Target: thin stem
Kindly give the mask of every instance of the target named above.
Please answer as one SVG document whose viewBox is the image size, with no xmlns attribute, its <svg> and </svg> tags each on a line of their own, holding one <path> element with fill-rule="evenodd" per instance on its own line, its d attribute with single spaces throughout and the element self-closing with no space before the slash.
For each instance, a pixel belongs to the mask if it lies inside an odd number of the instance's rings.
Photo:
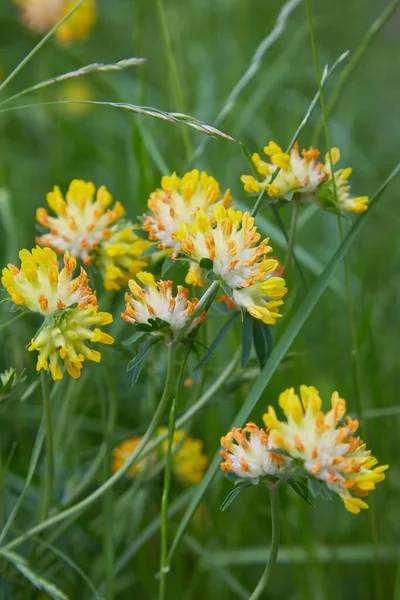
<svg viewBox="0 0 400 600">
<path fill-rule="evenodd" d="M 48 515 L 52 500 L 54 483 L 54 450 L 52 425 L 51 402 L 49 387 L 49 373 L 43 369 L 40 374 L 42 391 L 43 409 L 43 413 L 45 425 L 46 457 L 46 472 L 43 493 L 43 500 L 41 512 L 41 519 L 46 519 Z"/>
<path fill-rule="evenodd" d="M 169 416 L 168 437 L 168 443 L 167 447 L 163 489 L 161 507 L 161 541 L 160 564 L 160 573 L 159 600 L 164 600 L 166 596 L 166 576 L 169 571 L 168 560 L 167 561 L 168 551 L 167 524 L 168 520 L 168 509 L 169 495 L 171 480 L 173 452 L 173 443 L 175 430 L 176 412 L 177 405 L 183 384 L 186 365 L 192 343 L 189 343 L 186 350 L 185 356 L 180 369 L 175 397 L 173 399 Z"/>
<path fill-rule="evenodd" d="M 0 330 L 8 326 L 16 321 L 26 314 L 24 311 L 21 312 L 12 318 L 5 322 L 0 324 Z"/>
<path fill-rule="evenodd" d="M 284 266 L 284 273 L 288 270 L 293 254 L 295 243 L 297 224 L 298 217 L 299 213 L 299 207 L 300 207 L 299 203 L 294 200 L 293 203 L 289 233 L 288 242 L 288 246 Z"/>
<path fill-rule="evenodd" d="M 184 336 L 187 332 L 194 319 L 200 315 L 203 311 L 207 311 L 209 307 L 214 299 L 218 291 L 220 285 L 220 281 L 214 281 L 211 285 L 203 295 L 193 311 L 186 321 L 185 325 L 177 334 L 173 341 L 173 345 L 176 346 L 178 343 Z"/>
<path fill-rule="evenodd" d="M 183 96 L 177 67 L 172 48 L 171 38 L 165 13 L 163 0 L 156 0 L 157 9 L 160 21 L 164 43 L 165 44 L 168 66 L 170 73 L 172 86 L 175 100 L 179 112 L 184 113 L 184 109 Z M 189 160 L 192 152 L 190 138 L 187 130 L 184 128 L 182 131 L 183 140 L 188 158 Z"/>
<path fill-rule="evenodd" d="M 261 596 L 263 592 L 267 587 L 272 571 L 276 563 L 279 549 L 280 532 L 279 515 L 279 486 L 274 485 L 270 487 L 271 516 L 272 522 L 272 537 L 270 550 L 266 567 L 258 583 L 249 600 L 258 600 Z"/>
<path fill-rule="evenodd" d="M 140 458 L 145 447 L 153 436 L 156 429 L 160 422 L 169 402 L 171 394 L 174 375 L 175 345 L 170 344 L 168 354 L 168 363 L 166 379 L 162 396 L 159 404 L 151 422 L 136 449 L 120 469 L 91 494 L 75 505 L 68 509 L 40 523 L 23 534 L 10 542 L 4 549 L 9 550 L 19 545 L 29 538 L 68 518 L 77 516 L 81 514 L 87 509 L 118 481 L 125 475 Z"/>
<path fill-rule="evenodd" d="M 257 213 L 262 202 L 267 194 L 267 192 L 266 188 L 264 188 L 259 195 L 255 204 L 251 212 L 251 216 L 254 217 Z"/>
<path fill-rule="evenodd" d="M 270 206 L 275 219 L 285 238 L 287 243 L 289 243 L 289 236 L 286 230 L 285 225 L 282 219 L 278 208 L 272 203 Z M 304 272 L 299 261 L 298 260 L 293 250 L 293 258 L 301 280 L 305 290 L 305 292 L 308 292 L 308 287 Z M 299 226 L 299 219 L 297 224 Z"/>
<path fill-rule="evenodd" d="M 28 54 L 6 78 L 0 86 L 0 92 L 4 90 L 4 89 L 8 84 L 18 73 L 33 57 L 40 49 L 53 35 L 62 24 L 69 19 L 69 18 L 80 6 L 85 0 L 79 0 L 71 10 L 49 31 Z"/>
</svg>

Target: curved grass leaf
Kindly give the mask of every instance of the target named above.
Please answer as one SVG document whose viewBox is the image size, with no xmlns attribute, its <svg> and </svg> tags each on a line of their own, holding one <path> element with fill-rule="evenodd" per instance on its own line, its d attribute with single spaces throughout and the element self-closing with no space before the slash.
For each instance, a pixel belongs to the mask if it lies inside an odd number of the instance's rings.
<svg viewBox="0 0 400 600">
<path fill-rule="evenodd" d="M 253 319 L 247 312 L 242 322 L 241 341 L 241 351 L 242 349 L 241 358 L 241 367 L 244 368 L 246 367 L 250 357 L 253 344 Z"/>
<path fill-rule="evenodd" d="M 230 317 L 224 324 L 218 333 L 209 347 L 207 351 L 195 367 L 194 370 L 195 372 L 203 365 L 209 360 L 215 351 L 222 341 L 234 324 L 239 313 L 236 313 Z"/>
<path fill-rule="evenodd" d="M 243 490 L 254 485 L 252 482 L 246 482 L 238 486 L 231 491 L 221 505 L 220 510 L 224 512 Z"/>
<path fill-rule="evenodd" d="M 236 416 L 231 427 L 241 427 L 257 404 L 260 397 L 313 310 L 339 267 L 360 231 L 374 206 L 382 196 L 388 185 L 400 170 L 400 162 L 394 169 L 373 197 L 371 201 L 369 210 L 357 218 L 347 235 L 312 288 L 303 301 L 294 317 L 287 327 L 273 351 L 268 362 L 260 373 L 240 411 Z M 171 559 L 187 526 L 219 468 L 220 459 L 219 452 L 214 458 L 207 471 L 202 481 L 197 488 L 194 496 L 181 521 L 170 550 L 169 559 Z"/>
</svg>

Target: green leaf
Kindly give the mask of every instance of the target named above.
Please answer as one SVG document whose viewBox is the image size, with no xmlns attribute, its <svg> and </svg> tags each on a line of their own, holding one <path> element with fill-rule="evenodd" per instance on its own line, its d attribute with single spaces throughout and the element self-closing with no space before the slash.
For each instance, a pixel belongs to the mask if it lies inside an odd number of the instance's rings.
<svg viewBox="0 0 400 600">
<path fill-rule="evenodd" d="M 2 549 L 0 553 L 5 559 L 12 563 L 15 568 L 31 583 L 38 589 L 43 591 L 55 600 L 68 600 L 68 596 L 51 582 L 45 579 L 33 571 L 32 570 L 25 558 L 13 552 Z"/>
<path fill-rule="evenodd" d="M 137 354 L 129 363 L 127 367 L 127 372 L 132 371 L 132 387 L 136 383 L 138 379 L 146 357 L 150 350 L 152 346 L 162 339 L 158 336 L 149 336 L 140 346 Z"/>
<path fill-rule="evenodd" d="M 246 312 L 242 323 L 241 338 L 241 367 L 245 368 L 250 358 L 253 342 L 253 318 Z"/>
<path fill-rule="evenodd" d="M 164 278 L 167 273 L 174 265 L 175 264 L 170 257 L 167 257 L 164 261 L 161 270 L 161 277 Z"/>
<path fill-rule="evenodd" d="M 199 263 L 200 268 L 204 269 L 208 271 L 213 270 L 213 262 L 211 259 L 207 258 L 202 258 Z"/>
<path fill-rule="evenodd" d="M 226 321 L 214 339 L 207 351 L 203 356 L 196 366 L 195 365 L 194 371 L 197 371 L 201 366 L 205 364 L 213 354 L 222 341 L 234 324 L 237 317 L 239 313 L 235 313 Z"/>
<path fill-rule="evenodd" d="M 270 327 L 258 319 L 252 319 L 253 323 L 253 337 L 256 354 L 260 367 L 263 368 L 267 361 L 272 351 L 273 347 L 273 340 L 271 332 Z"/>
<path fill-rule="evenodd" d="M 141 239 L 148 240 L 148 232 L 144 231 L 141 227 L 138 227 L 134 229 L 134 232 L 135 236 Z"/>
<path fill-rule="evenodd" d="M 309 491 L 310 491 L 308 487 L 303 481 L 299 480 L 290 479 L 288 482 L 289 484 L 296 493 L 304 500 L 309 504 L 312 506 L 315 506 L 313 502 L 310 500 L 309 495 Z"/>
<path fill-rule="evenodd" d="M 349 232 L 310 291 L 299 306 L 298 310 L 280 338 L 267 362 L 253 386 L 247 398 L 229 429 L 242 426 L 256 406 L 260 397 L 310 315 L 338 269 L 347 253 L 354 242 L 373 208 L 382 196 L 386 188 L 400 170 L 400 162 L 398 164 L 372 198 L 369 209 L 357 218 Z M 181 520 L 169 553 L 170 560 L 187 526 L 219 468 L 221 455 L 217 454 L 211 463 L 202 481 L 198 486 L 192 499 L 186 511 Z"/>
<path fill-rule="evenodd" d="M 250 482 L 245 482 L 231 491 L 221 505 L 220 509 L 221 511 L 225 511 L 241 492 L 243 492 L 245 488 L 251 487 L 256 484 Z"/>
<path fill-rule="evenodd" d="M 153 244 L 144 249 L 145 250 L 141 253 L 140 258 L 144 258 L 152 255 L 159 251 L 159 248 L 157 243 L 156 243 L 154 244 Z"/>
</svg>

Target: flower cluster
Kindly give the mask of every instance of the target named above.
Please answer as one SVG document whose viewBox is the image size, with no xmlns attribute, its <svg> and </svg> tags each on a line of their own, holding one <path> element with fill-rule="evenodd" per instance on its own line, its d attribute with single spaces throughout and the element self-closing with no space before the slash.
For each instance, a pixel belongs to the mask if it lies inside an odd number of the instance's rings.
<svg viewBox="0 0 400 600">
<path fill-rule="evenodd" d="M 265 257 L 272 249 L 268 244 L 268 239 L 261 240 L 254 224 L 254 219 L 249 213 L 227 209 L 222 204 L 213 207 L 213 219 L 210 219 L 204 210 L 199 209 L 196 214 L 196 219 L 188 226 L 182 222 L 179 229 L 173 234 L 173 238 L 180 242 L 183 252 L 196 261 L 207 259 L 212 262 L 212 269 L 216 277 L 232 289 L 233 300 L 240 306 L 245 308 L 251 315 L 267 324 L 274 324 L 279 316 L 278 307 L 283 304 L 282 298 L 287 291 L 284 279 L 274 274 L 280 265 L 277 260 Z"/>
<path fill-rule="evenodd" d="M 146 288 L 141 287 L 134 279 L 129 281 L 129 287 L 132 294 L 126 294 L 126 310 L 121 314 L 122 319 L 131 324 L 145 324 L 150 326 L 157 319 L 166 324 L 173 334 L 179 332 L 186 324 L 190 316 L 193 312 L 198 302 L 197 298 L 189 299 L 189 290 L 182 286 L 178 286 L 176 296 L 173 295 L 173 281 L 160 281 L 156 283 L 153 274 L 146 272 L 140 272 L 135 276 Z M 188 331 L 199 325 L 206 317 L 205 312 L 194 319 L 190 326 Z"/>
<path fill-rule="evenodd" d="M 350 168 L 338 170 L 332 174 L 331 165 L 331 157 L 333 166 L 340 160 L 340 153 L 338 148 L 332 148 L 330 153 L 325 154 L 325 163 L 318 162 L 319 150 L 311 148 L 303 149 L 300 155 L 297 141 L 287 155 L 275 142 L 270 142 L 264 149 L 265 154 L 270 158 L 270 162 L 263 161 L 258 153 L 253 154 L 252 159 L 257 170 L 264 179 L 260 181 L 249 175 L 241 176 L 245 191 L 258 193 L 265 189 L 270 197 L 279 199 L 280 198 L 291 200 L 295 193 L 298 201 L 304 202 L 316 200 L 324 208 L 331 210 L 340 211 L 344 210 L 356 213 L 364 212 L 367 208 L 368 197 L 350 197 L 348 179 L 352 171 Z M 273 177 L 278 168 L 277 176 Z"/>
<path fill-rule="evenodd" d="M 194 221 L 198 210 L 202 209 L 209 215 L 216 202 L 228 207 L 232 200 L 229 189 L 222 195 L 217 181 L 206 173 L 192 170 L 180 178 L 174 173 L 170 176 L 163 176 L 161 182 L 161 188 L 151 193 L 148 203 L 148 207 L 151 212 L 150 216 L 145 213 L 143 228 L 149 235 L 149 240 L 158 241 L 161 248 L 172 248 L 172 256 L 176 257 L 181 249 L 181 244 L 174 236 L 175 231 L 180 227 L 181 222 L 188 224 Z"/>
<path fill-rule="evenodd" d="M 172 466 L 173 472 L 177 479 L 184 483 L 195 484 L 199 483 L 203 477 L 208 462 L 207 458 L 203 452 L 203 441 L 187 436 L 181 428 L 174 432 L 172 448 Z M 138 437 L 134 437 L 124 441 L 113 450 L 112 470 L 114 474 L 125 464 L 140 443 L 142 438 Z M 154 450 L 134 464 L 128 472 L 129 476 L 133 477 L 145 470 L 149 470 L 158 460 L 162 460 L 166 456 L 168 444 L 166 439 L 160 446 L 158 451 Z M 167 431 L 165 427 L 160 427 L 157 431 L 158 436 L 163 434 Z"/>
<path fill-rule="evenodd" d="M 223 448 L 220 453 L 224 460 L 221 464 L 221 469 L 226 473 L 232 473 L 238 478 L 251 480 L 254 484 L 258 483 L 260 478 L 270 476 L 278 478 L 288 471 L 290 467 L 290 460 L 278 453 L 272 452 L 276 447 L 273 443 L 267 431 L 260 429 L 255 423 L 249 423 L 243 428 L 234 428 L 225 436 L 221 438 L 221 445 Z"/>
<path fill-rule="evenodd" d="M 111 209 L 112 197 L 105 187 L 101 186 L 97 192 L 93 183 L 75 179 L 70 185 L 65 198 L 57 186 L 47 196 L 47 203 L 56 216 L 50 216 L 46 208 L 37 209 L 37 221 L 43 226 L 51 230 L 36 239 L 39 244 L 53 248 L 57 252 L 68 252 L 75 257 L 98 268 L 103 278 L 106 290 L 120 289 L 127 283 L 131 276 L 147 265 L 145 261 L 139 258 L 149 243 L 136 236 L 132 224 L 124 222 L 122 218 L 125 213 L 123 206 L 117 201 Z"/>
<path fill-rule="evenodd" d="M 21 269 L 11 264 L 3 270 L 2 283 L 10 295 L 13 302 L 18 305 L 25 306 L 31 311 L 39 313 L 45 317 L 44 323 L 29 346 L 29 350 L 38 351 L 37 370 L 49 369 L 54 380 L 62 379 L 62 374 L 58 359 L 63 361 L 68 372 L 72 377 L 79 378 L 83 360 L 100 362 L 101 354 L 86 345 L 86 341 L 112 344 L 114 340 L 97 327 L 92 331 L 91 326 L 109 324 L 113 320 L 111 314 L 98 311 L 97 299 L 88 284 L 87 274 L 82 268 L 79 276 L 73 279 L 73 273 L 76 267 L 76 260 L 66 252 L 64 256 L 64 268 L 59 272 L 57 256 L 50 248 L 35 247 L 31 252 L 25 249 L 20 251 Z"/>
<path fill-rule="evenodd" d="M 369 491 L 375 489 L 375 484 L 385 478 L 384 472 L 388 467 L 387 465 L 375 466 L 378 461 L 365 446 L 364 442 L 358 437 L 353 436 L 358 427 L 358 422 L 347 416 L 345 421 L 346 401 L 339 397 L 338 391 L 333 393 L 331 399 L 331 410 L 324 414 L 321 409 L 322 401 L 316 387 L 301 385 L 300 390 L 300 398 L 291 387 L 279 396 L 279 404 L 285 414 L 287 422 L 279 421 L 273 407 L 269 405 L 268 412 L 263 418 L 273 444 L 286 452 L 301 465 L 308 475 L 323 482 L 341 497 L 347 510 L 355 514 L 369 506 L 360 498 L 367 495 Z"/>
<path fill-rule="evenodd" d="M 23 305 L 33 312 L 39 312 L 45 317 L 50 316 L 72 305 L 77 305 L 96 303 L 96 299 L 89 286 L 87 274 L 82 268 L 78 277 L 73 278 L 73 273 L 76 267 L 76 260 L 66 252 L 63 259 L 65 267 L 59 272 L 58 258 L 52 249 L 36 246 L 31 252 L 25 249 L 21 250 L 19 254 L 21 265 L 20 269 L 11 263 L 2 272 L 2 283 L 15 305 Z"/>
<path fill-rule="evenodd" d="M 22 20 L 31 31 L 41 34 L 45 33 L 53 27 L 73 8 L 76 3 L 74 0 L 13 0 L 20 7 Z M 86 0 L 57 30 L 55 34 L 60 41 L 65 42 L 69 42 L 86 38 L 96 21 L 96 4 L 95 0 Z"/>
</svg>

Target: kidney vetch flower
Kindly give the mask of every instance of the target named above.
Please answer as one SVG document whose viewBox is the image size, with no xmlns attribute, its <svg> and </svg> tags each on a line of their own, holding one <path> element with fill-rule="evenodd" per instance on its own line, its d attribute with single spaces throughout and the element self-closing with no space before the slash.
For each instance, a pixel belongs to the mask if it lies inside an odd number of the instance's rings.
<svg viewBox="0 0 400 600">
<path fill-rule="evenodd" d="M 374 466 L 379 462 L 371 453 L 360 438 L 353 435 L 358 427 L 358 422 L 347 416 L 345 421 L 346 401 L 339 397 L 338 391 L 333 393 L 331 399 L 331 410 L 324 414 L 321 409 L 322 403 L 318 390 L 314 387 L 302 385 L 300 389 L 301 400 L 292 387 L 286 390 L 279 396 L 279 403 L 285 414 L 287 422 L 279 421 L 273 407 L 269 405 L 268 412 L 263 418 L 265 424 L 269 429 L 272 442 L 302 464 L 304 469 L 309 476 L 321 481 L 340 496 L 346 509 L 355 514 L 369 506 L 362 498 L 375 488 L 375 484 L 385 478 L 384 472 L 389 465 Z"/>
<path fill-rule="evenodd" d="M 220 453 L 224 460 L 220 465 L 222 470 L 226 473 L 233 473 L 236 477 L 246 480 L 251 480 L 254 485 L 258 483 L 260 478 L 271 476 L 278 478 L 287 472 L 290 465 L 290 460 L 281 454 L 272 452 L 276 447 L 273 443 L 267 431 L 260 429 L 255 423 L 249 423 L 243 428 L 234 428 L 225 436 L 221 438 L 221 445 L 223 449 Z"/>
<path fill-rule="evenodd" d="M 146 288 L 141 287 L 134 279 L 129 281 L 129 287 L 132 295 L 126 293 L 126 309 L 121 315 L 122 319 L 129 323 L 136 324 L 147 324 L 158 319 L 164 322 L 173 335 L 182 329 L 186 324 L 189 317 L 193 312 L 198 302 L 197 298 L 189 299 L 189 290 L 182 286 L 177 286 L 177 294 L 173 296 L 173 281 L 160 281 L 156 283 L 153 274 L 146 272 L 139 272 L 136 277 Z M 203 312 L 199 317 L 195 318 L 188 329 L 188 333 L 207 317 Z"/>
<path fill-rule="evenodd" d="M 121 203 L 117 201 L 111 209 L 112 196 L 103 185 L 96 191 L 94 183 L 81 180 L 72 180 L 65 198 L 57 186 L 47 196 L 47 203 L 56 216 L 50 216 L 46 208 L 37 209 L 37 220 L 41 225 L 51 230 L 36 239 L 39 244 L 51 247 L 57 252 L 69 251 L 72 256 L 80 259 L 85 263 L 98 268 L 104 280 L 104 285 L 107 290 L 120 289 L 128 282 L 131 276 L 146 266 L 147 262 L 140 257 L 145 248 L 150 244 L 134 234 L 135 227 L 122 219 L 125 211 Z"/>
<path fill-rule="evenodd" d="M 282 298 L 287 291 L 284 279 L 276 275 L 279 264 L 277 260 L 265 256 L 273 250 L 268 244 L 268 239 L 262 240 L 254 225 L 254 219 L 249 213 L 227 209 L 222 204 L 213 207 L 213 220 L 210 219 L 204 210 L 199 209 L 196 214 L 196 219 L 188 226 L 182 222 L 179 229 L 172 236 L 181 243 L 183 252 L 198 262 L 204 259 L 212 260 L 212 271 L 221 281 L 232 289 L 233 300 L 240 306 L 245 308 L 251 315 L 267 324 L 274 324 L 279 316 L 278 307 L 283 304 Z"/>
<path fill-rule="evenodd" d="M 291 200 L 296 193 L 296 200 L 300 202 L 307 202 L 315 200 L 324 208 L 336 211 L 344 210 L 359 213 L 367 210 L 368 199 L 366 196 L 354 198 L 349 195 L 348 179 L 352 171 L 350 168 L 344 169 L 334 172 L 334 178 L 336 189 L 336 199 L 331 169 L 329 153 L 326 154 L 324 163 L 318 161 L 320 151 L 311 147 L 307 150 L 303 149 L 300 155 L 297 141 L 293 146 L 289 154 L 285 153 L 280 146 L 271 141 L 264 149 L 265 154 L 270 158 L 270 162 L 263 161 L 258 153 L 253 154 L 252 159 L 258 171 L 263 178 L 260 182 L 254 176 L 243 175 L 241 179 L 247 192 L 253 192 L 258 193 L 265 189 L 271 198 L 282 198 Z M 331 153 L 333 166 L 340 160 L 340 152 L 338 148 L 332 148 Z M 270 180 L 278 167 L 279 169 L 277 175 L 273 181 Z"/>
<path fill-rule="evenodd" d="M 21 261 L 21 269 L 10 264 L 3 271 L 2 283 L 16 305 L 25 306 L 31 311 L 42 314 L 45 318 L 43 324 L 29 346 L 29 351 L 38 351 L 37 371 L 49 369 L 54 380 L 62 379 L 62 373 L 58 359 L 61 359 L 69 374 L 75 378 L 79 377 L 84 359 L 99 362 L 101 358 L 101 353 L 86 345 L 86 341 L 107 344 L 113 344 L 113 338 L 98 328 L 90 329 L 95 325 L 105 325 L 111 323 L 113 319 L 111 314 L 98 311 L 97 299 L 88 284 L 87 274 L 82 268 L 79 276 L 73 279 L 73 272 L 77 261 L 66 252 L 63 259 L 64 267 L 59 271 L 57 256 L 50 248 L 35 247 L 31 252 L 24 249 L 19 254 Z"/>
</svg>

